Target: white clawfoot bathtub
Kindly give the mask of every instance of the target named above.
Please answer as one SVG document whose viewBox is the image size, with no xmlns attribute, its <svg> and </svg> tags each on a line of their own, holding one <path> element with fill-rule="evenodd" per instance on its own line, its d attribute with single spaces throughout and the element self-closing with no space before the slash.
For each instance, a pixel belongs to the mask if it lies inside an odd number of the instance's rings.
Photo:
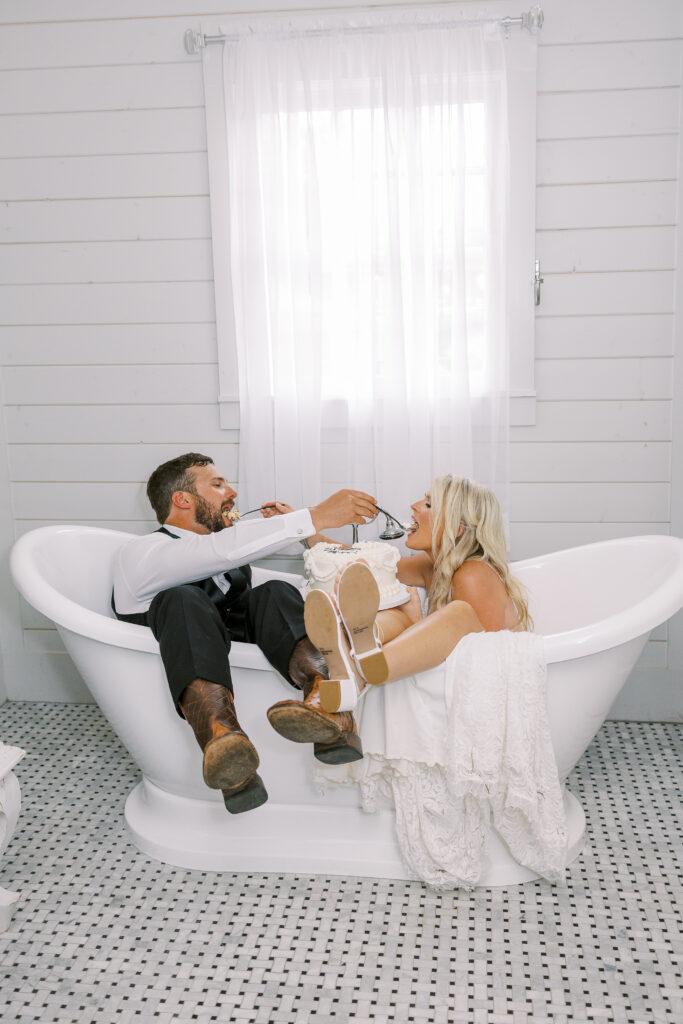
<svg viewBox="0 0 683 1024">
<path fill-rule="evenodd" d="M 67 649 L 97 703 L 141 770 L 142 778 L 126 800 L 125 819 L 134 843 L 148 855 L 174 865 L 207 870 L 266 871 L 410 878 L 395 841 L 393 811 L 364 814 L 354 789 L 338 789 L 321 797 L 311 783 L 313 764 L 312 746 L 291 743 L 273 732 L 264 712 L 273 703 L 292 694 L 292 688 L 274 672 L 256 646 L 234 643 L 230 655 L 239 719 L 259 751 L 269 801 L 260 809 L 237 816 L 227 815 L 219 793 L 207 789 L 202 782 L 201 754 L 190 728 L 173 709 L 156 641 L 149 629 L 115 620 L 110 609 L 112 557 L 131 535 L 104 529 L 76 526 L 49 526 L 27 533 L 13 547 L 10 566 L 16 586 L 27 601 L 56 624 Z M 683 606 L 683 540 L 664 535 L 621 539 L 570 549 L 516 563 L 512 569 L 529 589 L 536 630 L 544 635 L 548 669 L 548 707 L 552 738 L 561 779 L 565 779 L 596 734 L 645 645 L 649 632 Z M 501 840 L 493 833 L 488 846 L 489 867 L 479 884 L 500 885 L 527 881 L 537 876 L 514 861 Z M 566 790 L 570 861 L 581 851 L 585 829 L 584 815 L 576 798 Z"/>
</svg>

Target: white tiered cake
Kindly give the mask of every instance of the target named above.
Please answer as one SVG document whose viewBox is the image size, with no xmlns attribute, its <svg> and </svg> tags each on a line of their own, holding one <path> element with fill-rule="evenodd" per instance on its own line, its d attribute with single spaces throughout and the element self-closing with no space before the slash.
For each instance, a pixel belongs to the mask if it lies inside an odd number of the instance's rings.
<svg viewBox="0 0 683 1024">
<path fill-rule="evenodd" d="M 333 594 L 336 577 L 350 563 L 361 560 L 367 563 L 379 586 L 381 606 L 390 606 L 399 602 L 405 591 L 398 580 L 396 567 L 400 557 L 399 551 L 389 543 L 375 542 L 358 542 L 350 547 L 321 542 L 304 551 L 304 564 L 306 579 L 306 592 L 313 590 L 323 590 Z"/>
</svg>

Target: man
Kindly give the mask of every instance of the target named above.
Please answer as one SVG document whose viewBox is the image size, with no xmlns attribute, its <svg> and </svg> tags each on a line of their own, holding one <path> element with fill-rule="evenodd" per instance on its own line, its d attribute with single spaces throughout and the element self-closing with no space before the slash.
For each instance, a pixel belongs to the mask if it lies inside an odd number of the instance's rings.
<svg viewBox="0 0 683 1024">
<path fill-rule="evenodd" d="M 353 716 L 348 712 L 329 714 L 319 706 L 318 681 L 327 671 L 322 656 L 306 637 L 302 595 L 292 584 L 273 580 L 252 588 L 249 561 L 273 552 L 292 541 L 315 537 L 321 530 L 369 520 L 376 514 L 374 498 L 361 491 L 341 490 L 311 509 L 293 510 L 281 502 L 270 502 L 263 519 L 233 524 L 229 517 L 237 494 L 207 456 L 189 452 L 159 466 L 149 478 L 146 492 L 162 528 L 154 533 L 131 540 L 120 551 L 115 562 L 112 606 L 119 619 L 149 626 L 157 639 L 176 710 L 188 721 L 203 752 L 203 775 L 208 787 L 221 789 L 227 810 L 236 814 L 264 804 L 268 796 L 258 772 L 259 756 L 236 718 L 228 655 L 231 639 L 256 643 L 277 671 L 303 692 L 303 700 L 285 700 L 268 709 L 268 720 L 281 735 L 297 742 L 313 742 L 315 756 L 326 763 L 341 764 L 363 757 Z"/>
</svg>

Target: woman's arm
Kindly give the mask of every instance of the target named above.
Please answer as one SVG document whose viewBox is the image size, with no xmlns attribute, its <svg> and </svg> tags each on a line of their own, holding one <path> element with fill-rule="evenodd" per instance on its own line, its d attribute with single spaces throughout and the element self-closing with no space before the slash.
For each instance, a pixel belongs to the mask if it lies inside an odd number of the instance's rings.
<svg viewBox="0 0 683 1024">
<path fill-rule="evenodd" d="M 420 552 L 416 554 L 401 558 L 397 564 L 397 575 L 400 582 L 408 586 L 429 587 L 433 566 L 431 557 L 425 552 Z"/>
</svg>

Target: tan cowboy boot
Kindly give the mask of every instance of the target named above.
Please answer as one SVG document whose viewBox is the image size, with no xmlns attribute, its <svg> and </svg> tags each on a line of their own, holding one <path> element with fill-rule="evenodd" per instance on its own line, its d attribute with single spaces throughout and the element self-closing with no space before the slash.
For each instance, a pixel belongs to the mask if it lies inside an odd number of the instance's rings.
<svg viewBox="0 0 683 1024">
<path fill-rule="evenodd" d="M 182 713 L 192 728 L 203 754 L 203 777 L 208 787 L 222 790 L 227 809 L 234 813 L 251 809 L 265 802 L 267 793 L 256 771 L 259 764 L 258 753 L 240 726 L 235 713 L 233 697 L 227 687 L 197 678 L 185 688 L 179 702 Z"/>
<path fill-rule="evenodd" d="M 314 743 L 314 756 L 324 764 L 345 764 L 362 758 L 362 745 L 352 713 L 348 712 L 334 713 L 327 712 L 320 706 L 319 691 L 319 680 L 328 676 L 324 658 L 306 636 L 296 645 L 289 664 L 290 679 L 303 691 L 303 700 L 290 699 L 278 702 L 267 710 L 268 721 L 280 735 L 295 742 Z"/>
</svg>

